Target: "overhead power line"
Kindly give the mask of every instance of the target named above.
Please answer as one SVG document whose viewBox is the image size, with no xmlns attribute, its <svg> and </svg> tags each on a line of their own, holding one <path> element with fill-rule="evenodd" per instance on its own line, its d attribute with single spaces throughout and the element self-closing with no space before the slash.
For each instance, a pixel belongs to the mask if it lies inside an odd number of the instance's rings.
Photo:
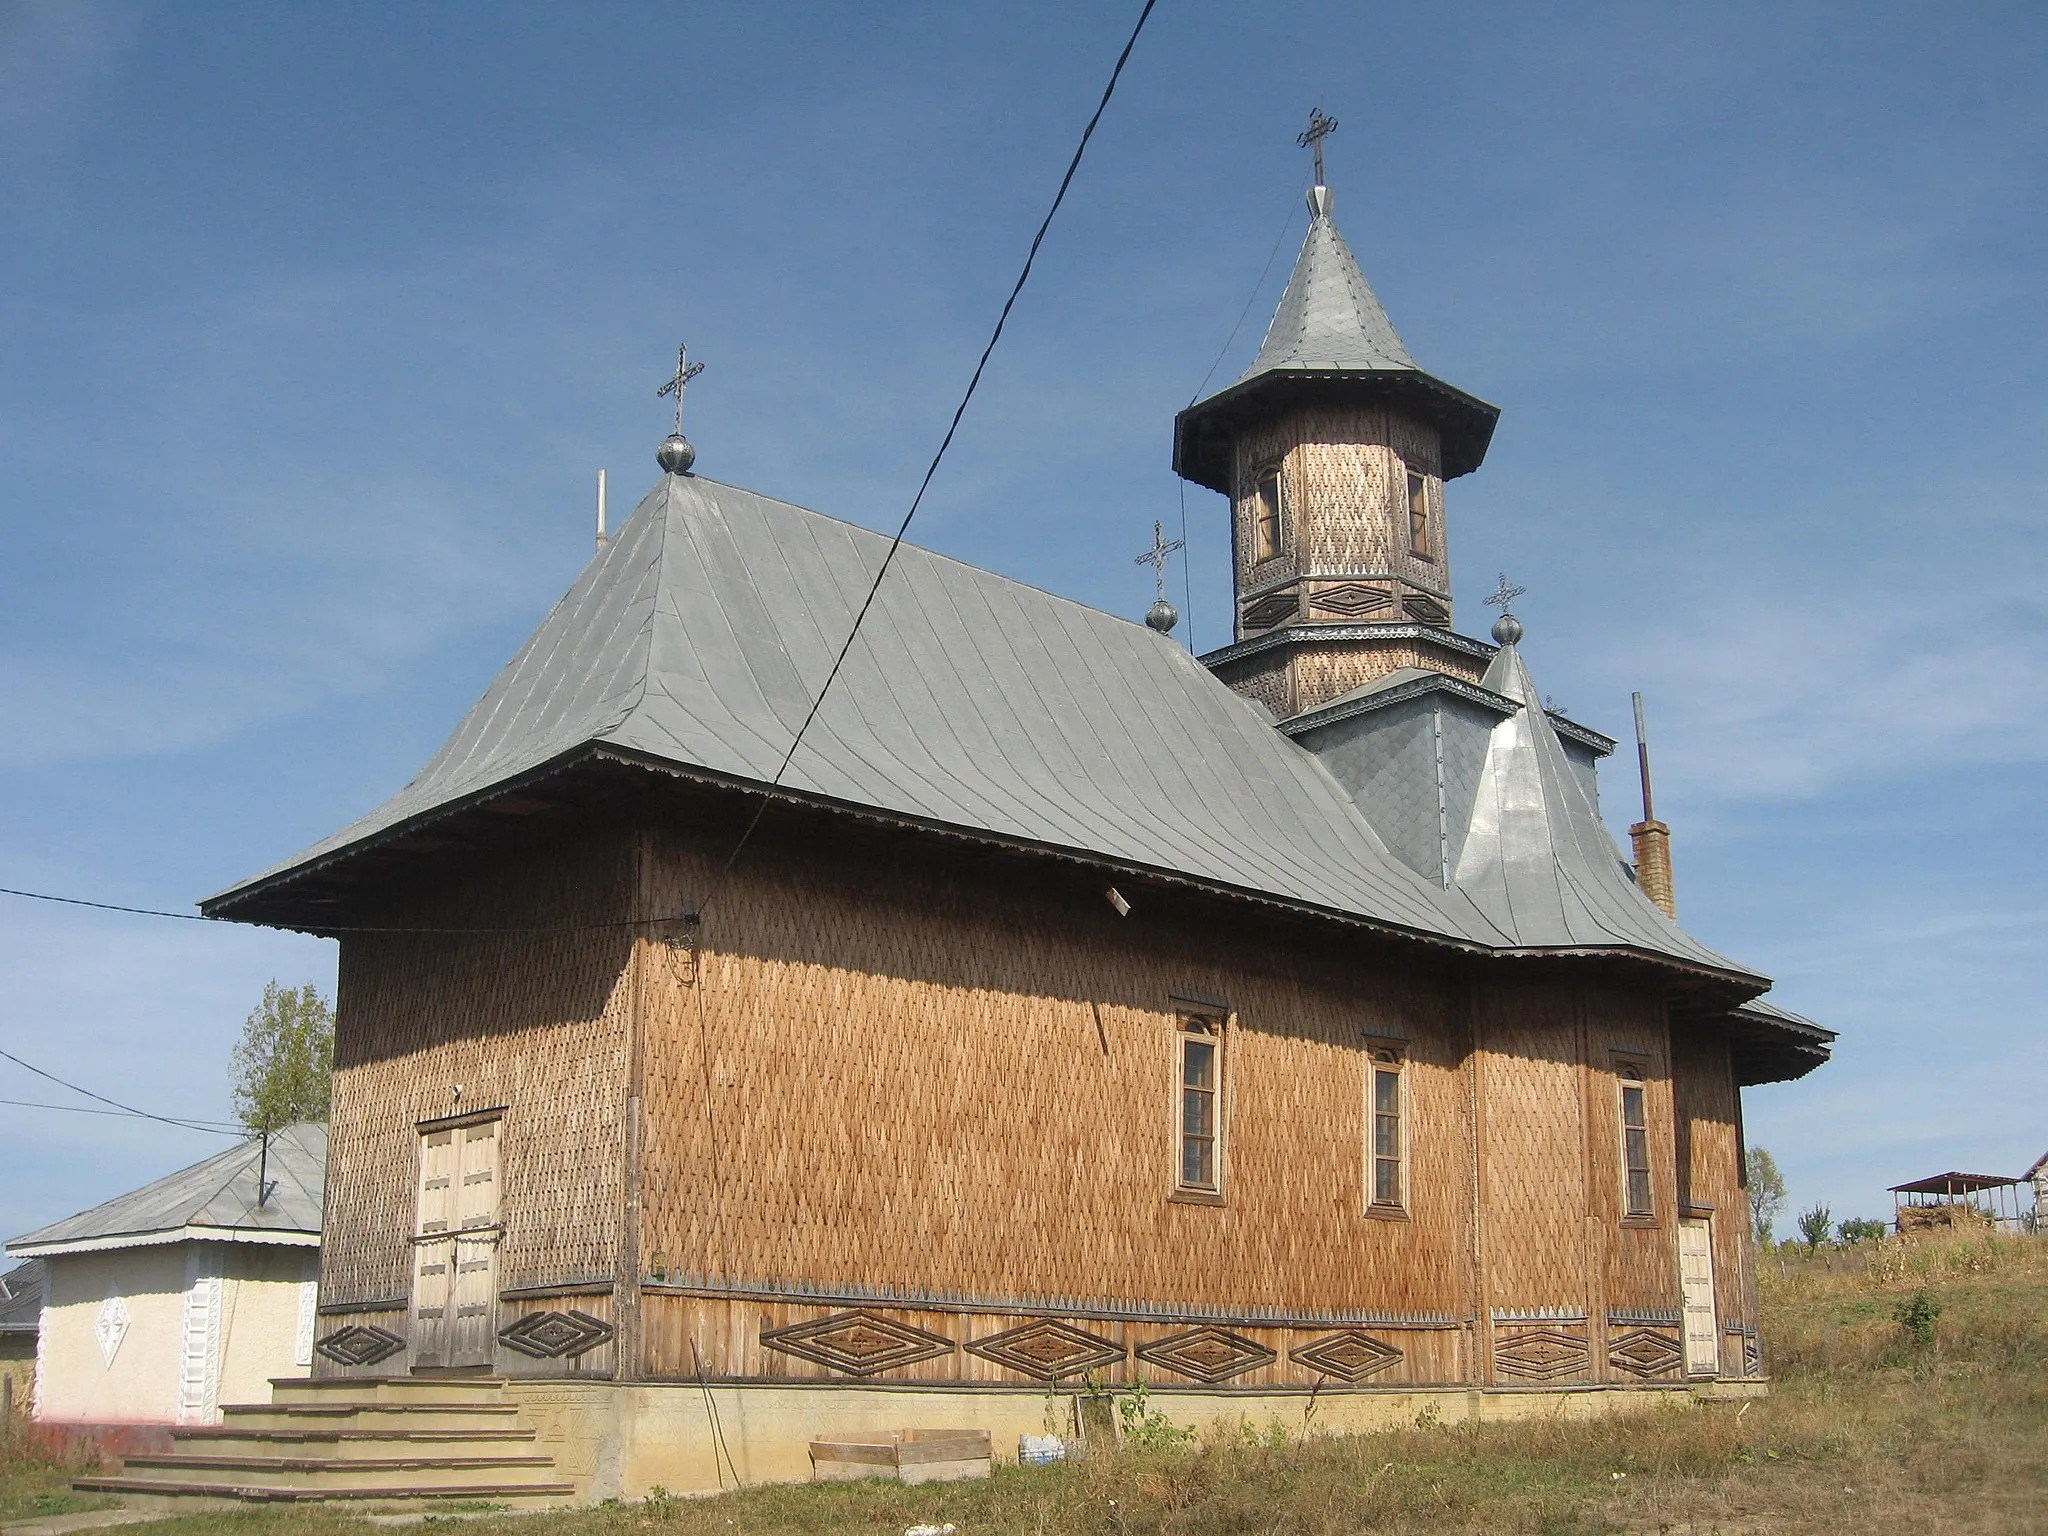
<svg viewBox="0 0 2048 1536">
<path fill-rule="evenodd" d="M 1113 67 L 1096 108 L 1087 121 L 1055 195 L 1030 244 L 1027 255 L 941 441 L 892 540 L 832 666 L 768 784 L 770 790 L 778 787 L 838 676 L 930 486 L 949 449 L 1015 305 L 1031 275 L 1037 254 L 1070 188 L 1088 146 L 1110 102 L 1125 66 L 1158 0 L 1147 0 Z M 770 804 L 765 795 L 721 871 L 720 884 L 729 875 Z"/>
<path fill-rule="evenodd" d="M 825 679 L 766 787 L 770 791 L 778 788 L 845 663 L 922 502 L 953 441 L 1016 303 L 1031 276 L 1037 255 L 1077 173 L 1086 150 L 1112 98 L 1122 73 L 1158 0 L 1147 0 L 1113 67 L 1099 101 L 1084 127 L 1055 195 L 1030 244 L 1025 259 L 952 417 Z M 460 927 L 320 924 L 321 934 L 501 935 L 580 932 L 665 925 L 695 919 L 703 908 L 663 918 L 636 918 L 578 924 Z M 205 914 L 139 907 L 0 886 L 0 895 L 126 914 L 204 923 L 233 921 Z M 720 883 L 729 875 L 771 803 L 765 794 L 721 870 Z"/>
<path fill-rule="evenodd" d="M 209 1133 L 240 1137 L 246 1133 L 239 1128 L 229 1130 L 221 1124 L 163 1116 L 125 1104 L 71 1082 L 32 1064 L 1 1048 L 0 1057 L 38 1076 L 125 1114 L 175 1126 Z M 56 1108 L 63 1106 L 36 1106 Z"/>
</svg>

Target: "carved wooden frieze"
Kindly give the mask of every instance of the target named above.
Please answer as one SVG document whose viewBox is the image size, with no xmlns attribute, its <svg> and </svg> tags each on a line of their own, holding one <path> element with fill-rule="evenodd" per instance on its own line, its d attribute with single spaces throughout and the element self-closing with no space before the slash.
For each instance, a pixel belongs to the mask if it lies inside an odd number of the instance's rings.
<svg viewBox="0 0 2048 1536">
<path fill-rule="evenodd" d="M 345 1366 L 356 1367 L 377 1363 L 403 1351 L 407 1342 L 401 1337 L 383 1328 L 366 1325 L 349 1325 L 317 1341 L 313 1347 L 322 1356 Z"/>
<path fill-rule="evenodd" d="M 1608 1363 L 1613 1370 L 1640 1378 L 1664 1377 L 1677 1373 L 1683 1365 L 1683 1348 L 1676 1330 L 1648 1327 L 1639 1327 L 1609 1335 Z"/>
<path fill-rule="evenodd" d="M 1381 588 L 1360 583 L 1346 583 L 1320 589 L 1312 595 L 1314 608 L 1351 619 L 1356 619 L 1391 608 L 1395 603 L 1392 594 Z"/>
<path fill-rule="evenodd" d="M 1348 1329 L 1319 1338 L 1304 1346 L 1290 1350 L 1289 1360 L 1347 1384 L 1360 1382 L 1399 1363 L 1403 1357 L 1401 1350 L 1360 1330 Z"/>
<path fill-rule="evenodd" d="M 1496 1375 L 1504 1380 L 1547 1383 L 1586 1377 L 1590 1367 L 1590 1349 L 1583 1329 L 1560 1326 L 1544 1326 L 1521 1329 L 1499 1329 L 1496 1333 L 1493 1352 Z"/>
<path fill-rule="evenodd" d="M 1275 1351 L 1252 1340 L 1213 1325 L 1204 1325 L 1139 1345 L 1135 1353 L 1142 1359 L 1204 1383 L 1217 1383 L 1272 1363 L 1277 1357 Z"/>
<path fill-rule="evenodd" d="M 1123 1361 L 1123 1346 L 1068 1324 L 1050 1319 L 1037 1319 L 1017 1327 L 967 1343 L 966 1351 L 1038 1380 L 1056 1380 Z"/>
<path fill-rule="evenodd" d="M 544 1311 L 526 1314 L 501 1330 L 497 1339 L 508 1348 L 531 1358 L 546 1359 L 578 1356 L 612 1339 L 615 1331 L 609 1323 L 573 1308 L 569 1312 Z"/>
<path fill-rule="evenodd" d="M 956 1349 L 955 1341 L 863 1308 L 782 1328 L 764 1330 L 760 1336 L 761 1345 L 850 1375 L 864 1377 L 950 1354 Z"/>
</svg>

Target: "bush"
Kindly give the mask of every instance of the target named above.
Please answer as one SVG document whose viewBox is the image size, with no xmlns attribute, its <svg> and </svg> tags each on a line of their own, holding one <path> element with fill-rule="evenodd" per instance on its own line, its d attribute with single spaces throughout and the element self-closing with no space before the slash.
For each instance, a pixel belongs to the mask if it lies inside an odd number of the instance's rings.
<svg viewBox="0 0 2048 1536">
<path fill-rule="evenodd" d="M 1881 1240 L 1888 1235 L 1888 1225 L 1881 1220 L 1861 1218 L 1849 1218 L 1840 1222 L 1836 1229 L 1838 1240 L 1845 1246 L 1852 1246 L 1860 1242 Z"/>
<path fill-rule="evenodd" d="M 1927 1289 L 1922 1288 L 1898 1304 L 1893 1316 L 1915 1347 L 1926 1348 L 1934 1343 L 1936 1320 L 1943 1310 Z"/>
</svg>

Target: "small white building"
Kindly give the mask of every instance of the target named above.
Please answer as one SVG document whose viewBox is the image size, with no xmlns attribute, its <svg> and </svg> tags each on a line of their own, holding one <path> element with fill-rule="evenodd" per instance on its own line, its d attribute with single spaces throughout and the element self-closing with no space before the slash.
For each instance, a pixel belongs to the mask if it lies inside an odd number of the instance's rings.
<svg viewBox="0 0 2048 1536">
<path fill-rule="evenodd" d="M 301 1124 L 244 1143 L 114 1200 L 7 1242 L 8 1257 L 40 1259 L 46 1268 L 35 1367 L 34 1417 L 39 1424 L 126 1442 L 150 1427 L 218 1422 L 220 1403 L 269 1401 L 269 1378 L 309 1374 L 315 1328 L 319 1250 L 327 1142 L 323 1125 Z"/>
</svg>

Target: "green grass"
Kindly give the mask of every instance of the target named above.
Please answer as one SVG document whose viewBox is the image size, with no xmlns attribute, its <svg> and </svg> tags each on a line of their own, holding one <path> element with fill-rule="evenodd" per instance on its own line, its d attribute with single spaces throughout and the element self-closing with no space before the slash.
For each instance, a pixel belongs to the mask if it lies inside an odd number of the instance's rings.
<svg viewBox="0 0 2048 1536">
<path fill-rule="evenodd" d="M 1972 1239 L 1867 1245 L 1764 1265 L 1765 1338 L 1777 1387 L 1770 1398 L 1729 1404 L 1672 1403 L 1609 1420 L 1428 1427 L 1357 1437 L 1276 1434 L 1268 1427 L 1178 1450 L 1134 1452 L 1039 1470 L 1002 1469 L 991 1481 L 911 1488 L 882 1482 L 762 1488 L 724 1497 L 462 1521 L 477 1536 L 591 1536 L 654 1531 L 690 1536 L 896 1536 L 913 1523 L 956 1524 L 962 1536 L 1351 1536 L 1355 1533 L 1658 1533 L 1662 1536 L 1761 1536 L 1772 1532 L 2048 1532 L 2048 1239 Z M 190 1516 L 138 1528 L 157 1535 L 227 1532 L 305 1536 L 365 1528 L 329 1511 L 254 1510 Z M 1929 1342 L 1919 1345 L 1895 1318 L 1902 1304 L 1923 1291 L 1938 1309 Z M 48 1468 L 0 1477 L 0 1502 L 52 1487 Z"/>
</svg>

